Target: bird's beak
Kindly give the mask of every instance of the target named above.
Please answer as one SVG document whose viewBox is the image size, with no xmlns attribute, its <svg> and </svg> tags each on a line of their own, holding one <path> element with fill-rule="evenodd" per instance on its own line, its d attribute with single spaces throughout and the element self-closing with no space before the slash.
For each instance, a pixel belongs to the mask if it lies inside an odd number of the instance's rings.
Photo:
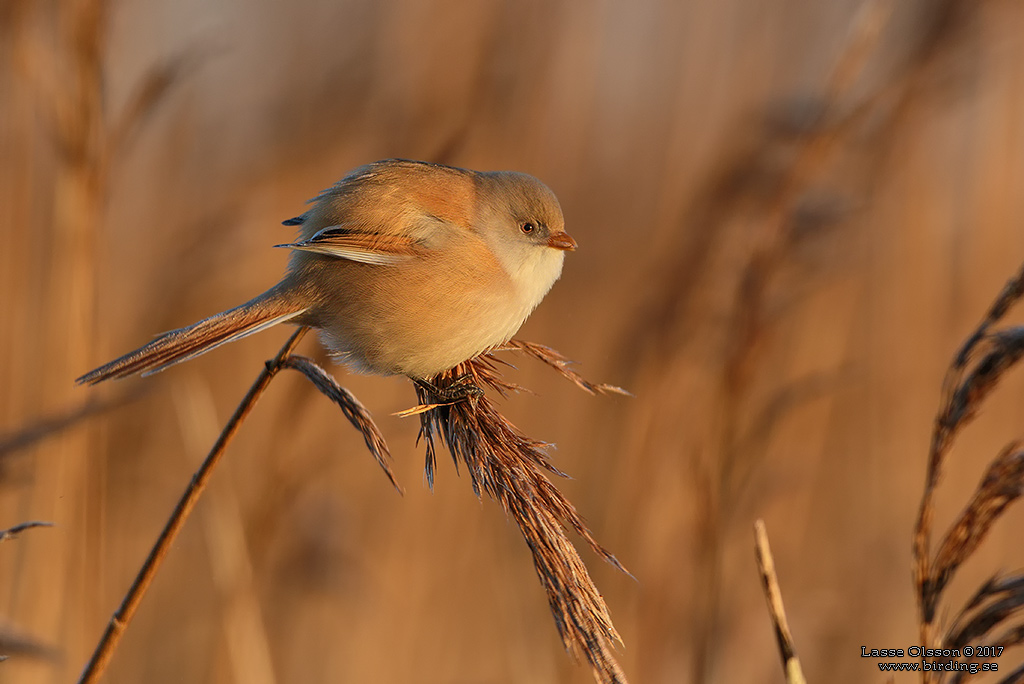
<svg viewBox="0 0 1024 684">
<path fill-rule="evenodd" d="M 571 236 L 564 232 L 560 232 L 551 236 L 547 242 L 547 246 L 556 249 L 567 251 L 575 251 L 577 248 L 577 243 Z"/>
</svg>

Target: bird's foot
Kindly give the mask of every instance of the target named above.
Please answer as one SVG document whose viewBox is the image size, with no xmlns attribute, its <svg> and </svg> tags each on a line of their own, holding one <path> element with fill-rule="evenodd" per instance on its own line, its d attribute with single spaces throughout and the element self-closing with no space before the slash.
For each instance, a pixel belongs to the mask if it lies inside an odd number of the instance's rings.
<svg viewBox="0 0 1024 684">
<path fill-rule="evenodd" d="M 464 374 L 453 379 L 451 383 L 441 387 L 429 381 L 417 379 L 413 381 L 423 389 L 436 401 L 443 404 L 453 404 L 467 400 L 474 400 L 484 394 L 484 390 L 474 383 L 472 375 Z"/>
</svg>

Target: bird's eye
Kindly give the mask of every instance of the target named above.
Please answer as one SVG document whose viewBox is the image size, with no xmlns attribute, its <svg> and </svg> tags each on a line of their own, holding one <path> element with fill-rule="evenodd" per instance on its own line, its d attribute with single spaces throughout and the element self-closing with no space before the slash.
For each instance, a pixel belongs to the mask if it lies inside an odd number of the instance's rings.
<svg viewBox="0 0 1024 684">
<path fill-rule="evenodd" d="M 535 228 L 534 224 L 530 222 L 525 223 L 521 224 L 520 229 L 525 234 L 530 234 L 534 232 Z"/>
</svg>

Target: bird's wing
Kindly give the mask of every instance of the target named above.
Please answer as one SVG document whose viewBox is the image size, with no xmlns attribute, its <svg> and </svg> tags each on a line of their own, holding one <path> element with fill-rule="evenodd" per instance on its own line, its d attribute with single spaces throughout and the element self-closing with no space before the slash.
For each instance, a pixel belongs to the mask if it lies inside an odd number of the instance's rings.
<svg viewBox="0 0 1024 684">
<path fill-rule="evenodd" d="M 308 239 L 293 243 L 275 245 L 295 250 L 306 251 L 368 264 L 381 265 L 394 265 L 411 259 L 421 254 L 424 250 L 413 237 L 402 235 L 361 232 L 345 226 L 331 226 L 321 230 Z"/>
</svg>

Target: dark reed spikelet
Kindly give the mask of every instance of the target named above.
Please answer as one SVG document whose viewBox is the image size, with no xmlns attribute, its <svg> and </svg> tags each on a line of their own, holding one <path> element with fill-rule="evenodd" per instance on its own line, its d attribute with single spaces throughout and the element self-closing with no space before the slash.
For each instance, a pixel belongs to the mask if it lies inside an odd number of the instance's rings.
<svg viewBox="0 0 1024 684">
<path fill-rule="evenodd" d="M 1024 575 L 1019 574 L 1010 576 L 996 576 L 985 582 L 976 594 L 963 610 L 957 621 L 951 626 L 946 642 L 947 647 L 959 648 L 983 641 L 986 645 L 1006 648 L 1024 643 L 1024 624 L 1019 624 L 997 635 L 993 633 L 998 625 L 1009 618 L 1024 605 Z M 991 658 L 979 658 L 974 661 L 979 662 Z"/>
<path fill-rule="evenodd" d="M 1020 449 L 1018 444 L 1011 444 L 993 461 L 966 508 L 948 531 L 935 555 L 932 567 L 929 587 L 930 599 L 934 600 L 942 591 L 955 570 L 975 551 L 993 524 L 1012 501 L 1020 497 L 1024 488 L 1024 450 Z"/>
<path fill-rule="evenodd" d="M 384 438 L 369 412 L 351 392 L 344 388 L 323 368 L 307 357 L 292 354 L 283 359 L 282 367 L 299 371 L 323 394 L 339 406 L 347 419 L 362 435 L 368 449 L 395 488 L 401 493 L 403 488 L 398 484 L 390 465 L 390 452 Z"/>
<path fill-rule="evenodd" d="M 933 428 L 922 498 L 914 533 L 914 583 L 919 609 L 920 638 L 922 646 L 964 649 L 969 646 L 1009 647 L 1024 643 L 1024 571 L 995 576 L 983 584 L 954 617 L 944 636 L 935 635 L 934 623 L 945 589 L 960 566 L 973 555 L 1007 506 L 1024 495 L 1024 449 L 1019 442 L 1010 442 L 992 462 L 968 503 L 943 536 L 933 556 L 930 547 L 935 492 L 940 481 L 943 466 L 960 431 L 979 413 L 983 403 L 1006 373 L 1024 356 L 1024 327 L 995 328 L 1007 313 L 1024 295 L 1024 265 L 1004 287 L 985 316 L 953 357 L 943 382 L 942 397 Z M 963 671 L 950 675 L 944 672 L 923 672 L 921 682 L 963 681 Z M 963 663 L 981 663 L 992 660 L 987 650 L 962 658 Z M 1000 682 L 1024 682 L 1024 666 L 1003 677 Z"/>
<path fill-rule="evenodd" d="M 457 469 L 461 463 L 467 469 L 474 490 L 479 497 L 482 491 L 498 502 L 518 526 L 532 554 L 535 569 L 544 588 L 558 631 L 566 648 L 576 659 L 585 658 L 591 667 L 596 680 L 604 684 L 623 684 L 627 681 L 613 654 L 613 642 L 621 642 L 605 603 L 566 531 L 570 528 L 583 537 L 596 553 L 619 569 L 625 569 L 595 538 L 576 510 L 545 474 L 564 476 L 549 460 L 542 443 L 527 437 L 499 413 L 486 394 L 475 394 L 453 403 L 445 403 L 445 397 L 436 395 L 428 386 L 416 384 L 420 405 L 434 407 L 420 412 L 421 434 L 426 446 L 426 474 L 432 484 L 435 467 L 437 438 L 447 445 Z M 479 388 L 487 387 L 503 395 L 518 387 L 500 377 L 495 358 L 488 354 L 466 362 L 430 380 L 437 393 L 471 382 Z M 621 391 L 616 388 L 588 383 L 566 367 L 568 362 L 552 349 L 515 341 L 509 345 L 547 362 L 587 391 Z"/>
</svg>

